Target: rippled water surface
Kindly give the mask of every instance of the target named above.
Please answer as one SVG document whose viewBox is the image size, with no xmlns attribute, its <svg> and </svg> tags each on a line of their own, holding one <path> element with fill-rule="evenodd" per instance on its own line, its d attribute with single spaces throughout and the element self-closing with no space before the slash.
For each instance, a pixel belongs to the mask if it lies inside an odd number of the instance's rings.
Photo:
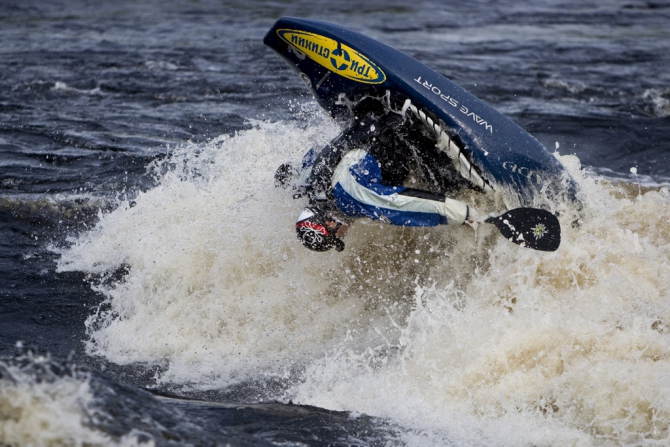
<svg viewBox="0 0 670 447">
<path fill-rule="evenodd" d="M 0 431 L 0 444 L 15 445 L 427 445 L 666 445 L 670 436 L 670 161 L 670 3 L 664 1 L 534 2 L 348 2 L 118 1 L 114 2 L 7 0 L 0 3 Z M 297 161 L 308 148 L 327 143 L 340 129 L 318 107 L 296 75 L 261 40 L 279 16 L 318 18 L 353 28 L 410 54 L 486 101 L 524 127 L 557 155 L 580 184 L 585 214 L 580 228 L 563 221 L 563 243 L 556 253 L 531 252 L 508 243 L 489 229 L 399 229 L 361 220 L 351 229 L 346 252 L 320 254 L 304 251 L 293 235 L 293 222 L 302 204 L 273 187 L 273 171 L 283 161 Z"/>
</svg>

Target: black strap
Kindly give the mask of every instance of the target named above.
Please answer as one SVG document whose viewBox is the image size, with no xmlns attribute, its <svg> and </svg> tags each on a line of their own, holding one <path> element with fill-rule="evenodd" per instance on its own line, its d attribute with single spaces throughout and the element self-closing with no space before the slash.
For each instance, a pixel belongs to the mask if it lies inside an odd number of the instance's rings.
<svg viewBox="0 0 670 447">
<path fill-rule="evenodd" d="M 428 191 L 410 188 L 407 188 L 397 194 L 401 195 L 429 200 L 440 202 L 445 202 L 445 197 L 441 195 L 433 193 Z"/>
</svg>

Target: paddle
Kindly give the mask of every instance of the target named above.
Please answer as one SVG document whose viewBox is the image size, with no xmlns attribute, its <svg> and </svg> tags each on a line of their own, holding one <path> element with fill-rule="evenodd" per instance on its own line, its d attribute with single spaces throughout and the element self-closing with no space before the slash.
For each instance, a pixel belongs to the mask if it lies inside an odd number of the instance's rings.
<svg viewBox="0 0 670 447">
<path fill-rule="evenodd" d="M 518 208 L 507 212 L 497 217 L 489 217 L 484 222 L 494 224 L 504 237 L 516 244 L 537 250 L 546 251 L 554 251 L 558 249 L 561 239 L 561 230 L 559 222 L 555 215 L 548 211 L 542 209 L 530 208 Z"/>
</svg>

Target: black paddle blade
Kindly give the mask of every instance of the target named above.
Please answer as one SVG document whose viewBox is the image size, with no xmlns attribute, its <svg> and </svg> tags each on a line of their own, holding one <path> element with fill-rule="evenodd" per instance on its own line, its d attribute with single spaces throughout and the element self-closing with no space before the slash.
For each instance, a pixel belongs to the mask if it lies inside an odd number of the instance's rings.
<svg viewBox="0 0 670 447">
<path fill-rule="evenodd" d="M 497 217 L 491 217 L 485 220 L 485 222 L 494 224 L 499 230 L 504 237 L 519 245 L 537 250 L 546 251 L 554 251 L 558 249 L 561 239 L 561 230 L 559 222 L 555 215 L 548 211 L 542 209 L 528 208 L 517 208 Z"/>
</svg>

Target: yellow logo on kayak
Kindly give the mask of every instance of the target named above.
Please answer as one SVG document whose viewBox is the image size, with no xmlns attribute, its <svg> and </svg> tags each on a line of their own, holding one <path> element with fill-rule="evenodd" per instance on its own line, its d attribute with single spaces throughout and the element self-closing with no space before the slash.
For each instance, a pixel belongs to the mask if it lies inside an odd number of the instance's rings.
<svg viewBox="0 0 670 447">
<path fill-rule="evenodd" d="M 380 84 L 386 80 L 385 74 L 367 57 L 350 47 L 330 38 L 305 31 L 285 29 L 278 29 L 277 33 L 281 39 L 322 66 L 348 79 L 367 84 Z"/>
</svg>

